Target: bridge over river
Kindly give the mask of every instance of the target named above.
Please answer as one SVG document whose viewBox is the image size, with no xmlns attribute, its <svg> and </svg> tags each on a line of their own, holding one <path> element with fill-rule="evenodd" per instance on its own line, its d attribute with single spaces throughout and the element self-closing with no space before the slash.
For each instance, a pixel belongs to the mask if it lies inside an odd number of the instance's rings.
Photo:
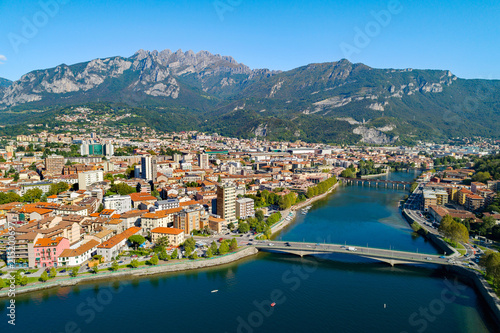
<svg viewBox="0 0 500 333">
<path fill-rule="evenodd" d="M 397 251 L 397 250 L 354 246 L 334 244 L 308 243 L 300 242 L 265 241 L 262 241 L 253 244 L 258 250 L 270 252 L 285 253 L 301 256 L 320 254 L 340 253 L 367 258 L 387 263 L 393 266 L 397 264 L 428 264 L 430 263 L 442 265 L 452 265 L 449 261 L 453 256 L 434 255 L 422 253 L 414 252 Z"/>
<path fill-rule="evenodd" d="M 377 187 L 389 188 L 398 189 L 411 189 L 411 182 L 378 179 L 374 179 L 352 178 L 345 178 L 339 177 L 339 181 L 341 181 L 342 185 L 354 185 L 358 186 Z"/>
</svg>

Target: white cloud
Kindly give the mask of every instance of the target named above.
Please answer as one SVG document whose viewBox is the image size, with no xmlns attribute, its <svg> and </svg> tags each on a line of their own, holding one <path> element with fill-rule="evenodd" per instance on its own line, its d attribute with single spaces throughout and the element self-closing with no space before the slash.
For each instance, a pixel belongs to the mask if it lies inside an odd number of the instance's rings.
<svg viewBox="0 0 500 333">
<path fill-rule="evenodd" d="M 6 60 L 7 62 L 7 57 L 3 55 L 0 54 L 0 64 L 3 64 Z"/>
</svg>

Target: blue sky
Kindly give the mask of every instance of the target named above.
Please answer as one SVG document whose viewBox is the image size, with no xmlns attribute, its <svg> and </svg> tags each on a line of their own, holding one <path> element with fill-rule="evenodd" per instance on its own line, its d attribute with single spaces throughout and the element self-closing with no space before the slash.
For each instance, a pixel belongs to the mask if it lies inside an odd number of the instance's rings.
<svg viewBox="0 0 500 333">
<path fill-rule="evenodd" d="M 63 63 L 70 64 L 117 55 L 129 57 L 140 48 L 150 50 L 177 49 L 198 51 L 203 50 L 230 56 L 252 68 L 265 68 L 285 70 L 315 62 L 328 62 L 346 58 L 353 62 L 361 62 L 376 68 L 403 68 L 448 69 L 460 77 L 500 79 L 500 23 L 500 2 L 496 0 L 460 1 L 399 0 L 373 1 L 361 0 L 336 1 L 332 0 L 276 0 L 270 1 L 248 0 L 188 0 L 165 1 L 141 0 L 101 1 L 97 4 L 75 0 L 19 0 L 0 2 L 0 77 L 16 80 L 31 70 L 49 68 Z M 380 24 L 372 13 L 386 13 Z"/>
</svg>

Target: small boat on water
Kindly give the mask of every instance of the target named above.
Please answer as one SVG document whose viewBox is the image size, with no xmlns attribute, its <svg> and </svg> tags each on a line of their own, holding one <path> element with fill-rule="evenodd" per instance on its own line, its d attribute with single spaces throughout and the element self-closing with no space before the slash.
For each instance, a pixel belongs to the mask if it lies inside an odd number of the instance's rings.
<svg viewBox="0 0 500 333">
<path fill-rule="evenodd" d="M 212 290 L 211 293 L 215 293 L 219 291 L 217 290 Z"/>
<path fill-rule="evenodd" d="M 277 304 L 274 302 L 272 304 L 271 302 L 271 307 L 273 307 Z"/>
</svg>

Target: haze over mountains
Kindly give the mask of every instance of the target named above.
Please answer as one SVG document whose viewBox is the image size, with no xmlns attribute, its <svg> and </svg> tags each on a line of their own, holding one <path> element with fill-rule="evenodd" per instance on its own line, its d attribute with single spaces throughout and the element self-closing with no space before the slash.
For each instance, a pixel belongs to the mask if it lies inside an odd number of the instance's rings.
<svg viewBox="0 0 500 333">
<path fill-rule="evenodd" d="M 462 136 L 500 137 L 500 80 L 467 80 L 458 78 L 447 70 L 375 69 L 362 64 L 354 64 L 344 59 L 331 63 L 311 64 L 284 72 L 250 68 L 235 61 L 232 57 L 216 55 L 203 51 L 197 53 L 165 50 L 160 52 L 140 50 L 128 58 L 114 57 L 30 72 L 14 82 L 0 78 L 0 120 L 15 123 L 54 121 L 53 116 L 68 106 L 85 105 L 131 108 L 149 125 L 160 130 L 184 130 L 197 129 L 229 135 L 246 137 L 259 136 L 273 139 L 313 141 L 335 143 L 354 143 L 362 141 L 375 144 L 402 143 L 423 139 L 437 140 Z M 39 115 L 33 120 L 18 115 L 35 112 Z"/>
</svg>

